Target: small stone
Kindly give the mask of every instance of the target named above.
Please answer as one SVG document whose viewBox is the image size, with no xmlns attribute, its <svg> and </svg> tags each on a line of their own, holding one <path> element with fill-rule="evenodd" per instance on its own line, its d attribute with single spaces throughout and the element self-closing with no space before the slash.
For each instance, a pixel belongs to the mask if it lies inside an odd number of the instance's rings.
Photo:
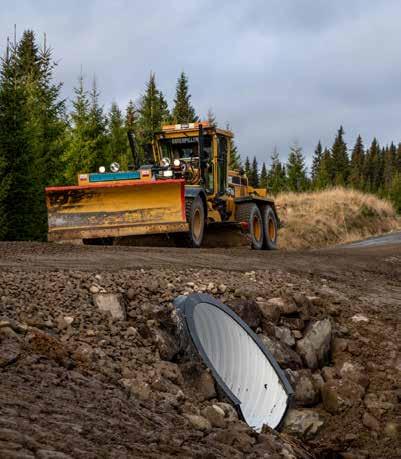
<svg viewBox="0 0 401 459">
<path fill-rule="evenodd" d="M 57 321 L 57 327 L 61 330 L 65 329 L 72 325 L 72 324 L 74 321 L 74 317 L 70 316 L 60 316 Z"/>
<path fill-rule="evenodd" d="M 136 328 L 131 326 L 132 327 L 128 327 L 126 333 L 127 336 L 137 336 L 138 332 Z"/>
<path fill-rule="evenodd" d="M 218 406 L 216 405 L 211 405 L 213 406 L 208 406 L 201 411 L 202 416 L 206 418 L 211 424 L 213 427 L 217 427 L 224 428 L 226 424 L 225 415 L 224 411 Z"/>
<path fill-rule="evenodd" d="M 201 401 L 211 399 L 216 397 L 216 393 L 214 380 L 212 376 L 209 372 L 205 370 L 201 374 L 196 384 L 197 391 Z"/>
<path fill-rule="evenodd" d="M 280 311 L 281 314 L 285 315 L 292 314 L 298 311 L 298 309 L 296 305 L 293 301 L 289 300 L 279 297 L 275 298 L 272 298 L 267 301 L 268 304 L 272 306 L 276 306 Z"/>
<path fill-rule="evenodd" d="M 361 314 L 357 314 L 353 316 L 352 315 L 351 320 L 354 322 L 369 322 L 369 320 L 365 315 Z"/>
<path fill-rule="evenodd" d="M 288 369 L 286 371 L 291 383 L 295 390 L 295 399 L 297 403 L 301 406 L 310 406 L 314 405 L 318 403 L 320 398 L 320 392 L 317 388 L 314 381 L 312 374 L 310 370 L 303 370 L 295 371 Z"/>
<path fill-rule="evenodd" d="M 286 327 L 279 327 L 275 326 L 274 328 L 275 336 L 280 341 L 286 345 L 291 347 L 295 345 L 295 340 L 290 329 Z"/>
<path fill-rule="evenodd" d="M 151 398 L 151 393 L 152 393 L 150 385 L 147 382 L 135 379 L 121 379 L 120 382 L 128 389 L 130 393 L 136 397 L 141 400 L 146 400 Z"/>
<path fill-rule="evenodd" d="M 207 287 L 207 291 L 211 292 L 215 287 L 215 284 L 211 282 L 212 283 L 209 283 Z"/>
<path fill-rule="evenodd" d="M 332 326 L 329 319 L 325 319 L 316 322 L 308 329 L 303 339 L 297 341 L 297 350 L 303 359 L 306 365 L 311 369 L 315 369 L 325 364 L 328 360 L 330 351 L 332 332 Z"/>
<path fill-rule="evenodd" d="M 355 404 L 360 402 L 364 394 L 364 389 L 359 385 L 349 380 L 330 380 L 323 385 L 321 390 L 323 405 L 327 411 L 333 414 L 339 413 L 349 408 Z"/>
<path fill-rule="evenodd" d="M 127 298 L 130 300 L 134 300 L 136 295 L 135 292 L 136 291 L 132 288 L 129 288 L 127 292 Z"/>
<path fill-rule="evenodd" d="M 202 416 L 191 414 L 184 414 L 184 416 L 190 423 L 195 429 L 205 432 L 209 432 L 210 431 L 212 426 L 208 419 L 207 419 Z"/>
<path fill-rule="evenodd" d="M 186 285 L 187 286 L 191 288 L 194 288 L 195 287 L 195 283 L 193 282 L 187 282 Z"/>
<path fill-rule="evenodd" d="M 89 290 L 92 294 L 96 294 L 99 293 L 100 289 L 99 287 L 95 285 L 91 285 L 89 289 Z"/>
<path fill-rule="evenodd" d="M 389 422 L 385 424 L 384 432 L 386 436 L 395 440 L 399 438 L 400 432 L 400 426 L 398 425 L 394 422 Z"/>
<path fill-rule="evenodd" d="M 223 411 L 226 419 L 231 422 L 232 421 L 238 420 L 238 414 L 234 407 L 231 404 L 223 402 L 217 402 L 215 405 L 221 408 Z"/>
<path fill-rule="evenodd" d="M 366 411 L 363 415 L 362 420 L 363 425 L 371 430 L 375 431 L 379 431 L 380 429 L 380 425 L 377 419 L 373 416 L 367 412 Z"/>
<path fill-rule="evenodd" d="M 276 304 L 272 304 L 266 301 L 257 299 L 256 302 L 260 310 L 264 320 L 268 321 L 269 322 L 276 323 L 279 321 L 280 317 L 280 309 Z"/>
<path fill-rule="evenodd" d="M 218 287 L 218 291 L 223 294 L 226 292 L 227 288 L 228 287 L 224 284 L 220 284 Z"/>
<path fill-rule="evenodd" d="M 109 312 L 114 319 L 122 320 L 126 320 L 126 311 L 124 306 L 123 306 L 119 295 L 115 294 L 106 294 L 100 293 L 95 295 L 94 296 L 94 301 L 99 310 L 105 312 Z"/>
</svg>

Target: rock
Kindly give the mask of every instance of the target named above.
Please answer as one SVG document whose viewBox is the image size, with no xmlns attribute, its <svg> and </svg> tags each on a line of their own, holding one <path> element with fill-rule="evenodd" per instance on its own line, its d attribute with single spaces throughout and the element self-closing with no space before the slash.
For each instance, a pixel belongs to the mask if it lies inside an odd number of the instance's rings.
<svg viewBox="0 0 401 459">
<path fill-rule="evenodd" d="M 296 305 L 293 301 L 286 299 L 278 297 L 276 298 L 272 298 L 267 301 L 267 303 L 271 306 L 276 306 L 279 310 L 281 314 L 286 315 L 292 314 L 298 312 L 298 309 Z"/>
<path fill-rule="evenodd" d="M 201 401 L 208 400 L 216 397 L 216 393 L 214 380 L 211 374 L 206 370 L 201 373 L 199 379 L 195 382 L 198 395 Z"/>
<path fill-rule="evenodd" d="M 0 368 L 16 362 L 20 355 L 21 351 L 19 340 L 17 337 L 4 336 L 0 336 Z"/>
<path fill-rule="evenodd" d="M 384 428 L 384 432 L 386 436 L 395 440 L 398 439 L 401 432 L 400 431 L 400 425 L 395 423 L 396 422 L 387 422 Z"/>
<path fill-rule="evenodd" d="M 324 424 L 324 419 L 318 412 L 307 409 L 290 409 L 285 418 L 283 426 L 284 430 L 289 433 L 297 436 L 303 439 L 309 439 L 313 438 Z"/>
<path fill-rule="evenodd" d="M 70 316 L 59 316 L 58 320 L 57 321 L 57 327 L 61 330 L 68 328 L 74 321 L 74 317 Z"/>
<path fill-rule="evenodd" d="M 133 337 L 138 335 L 138 330 L 134 327 L 130 326 L 132 327 L 128 327 L 126 332 L 126 336 L 133 336 Z"/>
<path fill-rule="evenodd" d="M 305 323 L 303 319 L 298 317 L 281 317 L 280 322 L 280 324 L 287 327 L 291 330 L 293 331 L 298 330 L 303 330 L 305 327 Z"/>
<path fill-rule="evenodd" d="M 269 322 L 277 323 L 279 321 L 280 317 L 280 308 L 276 305 L 275 304 L 271 304 L 267 301 L 261 300 L 262 301 L 257 301 L 257 304 L 261 312 L 263 319 Z"/>
<path fill-rule="evenodd" d="M 290 370 L 286 370 L 289 379 L 295 390 L 295 399 L 298 405 L 303 406 L 310 406 L 314 405 L 318 403 L 320 398 L 320 394 L 319 390 L 316 386 L 311 372 L 310 370 L 302 370 L 296 371 Z"/>
<path fill-rule="evenodd" d="M 242 320 L 247 323 L 247 325 L 253 329 L 256 329 L 260 325 L 262 318 L 262 314 L 260 309 L 258 305 L 255 301 L 251 300 L 237 300 L 239 299 L 231 301 L 230 305 L 234 312 L 240 316 Z"/>
<path fill-rule="evenodd" d="M 92 294 L 96 294 L 100 292 L 100 288 L 96 285 L 91 285 L 89 289 L 89 290 Z"/>
<path fill-rule="evenodd" d="M 351 320 L 354 322 L 369 322 L 369 320 L 365 315 L 361 314 L 357 314 L 353 316 L 352 315 Z"/>
<path fill-rule="evenodd" d="M 173 336 L 168 333 L 164 330 L 154 327 L 154 341 L 156 345 L 159 352 L 160 357 L 162 360 L 171 361 L 176 355 L 179 351 L 179 344 L 177 339 Z"/>
<path fill-rule="evenodd" d="M 211 424 L 208 419 L 207 419 L 202 416 L 191 414 L 184 414 L 184 416 L 190 423 L 195 429 L 205 432 L 209 432 L 211 429 Z"/>
<path fill-rule="evenodd" d="M 332 367 L 323 367 L 321 371 L 324 381 L 328 381 L 333 379 L 337 379 L 338 377 L 337 373 L 336 368 Z"/>
<path fill-rule="evenodd" d="M 223 402 L 216 402 L 216 404 L 215 405 L 219 407 L 223 410 L 225 417 L 229 422 L 233 421 L 238 420 L 238 414 L 234 407 L 231 404 Z"/>
<path fill-rule="evenodd" d="M 224 428 L 226 425 L 225 415 L 224 411 L 220 407 L 216 405 L 211 405 L 213 406 L 208 406 L 201 411 L 201 415 L 207 419 L 213 427 L 217 427 Z"/>
<path fill-rule="evenodd" d="M 120 295 L 116 294 L 108 294 L 100 293 L 95 295 L 94 296 L 94 301 L 99 310 L 105 312 L 109 312 L 114 319 L 121 320 L 126 320 L 126 312 L 125 308 L 122 303 Z"/>
<path fill-rule="evenodd" d="M 294 346 L 295 344 L 295 340 L 290 329 L 286 327 L 279 327 L 275 326 L 274 329 L 275 337 L 280 341 L 286 345 L 290 347 Z"/>
<path fill-rule="evenodd" d="M 273 356 L 277 361 L 279 365 L 285 368 L 290 368 L 295 370 L 302 367 L 302 362 L 300 356 L 293 350 L 289 347 L 283 343 L 274 340 L 264 335 L 260 334 L 258 336 L 266 347 L 268 351 L 270 351 Z"/>
<path fill-rule="evenodd" d="M 333 414 L 339 413 L 360 402 L 364 394 L 364 390 L 361 386 L 350 380 L 328 380 L 323 386 L 321 390 L 323 405 L 327 411 Z"/>
<path fill-rule="evenodd" d="M 332 352 L 334 356 L 338 354 L 340 354 L 347 351 L 349 340 L 343 338 L 339 338 L 335 337 L 332 341 Z"/>
<path fill-rule="evenodd" d="M 121 379 L 120 381 L 123 386 L 127 388 L 132 395 L 141 400 L 146 400 L 151 398 L 151 389 L 150 385 L 146 382 L 141 380 L 135 379 Z"/>
<path fill-rule="evenodd" d="M 228 287 L 224 284 L 220 284 L 218 287 L 218 291 L 222 294 L 224 294 L 226 292 L 227 288 Z"/>
<path fill-rule="evenodd" d="M 373 431 L 379 431 L 380 429 L 380 424 L 376 418 L 367 412 L 366 411 L 363 415 L 362 420 L 363 425 Z"/>
<path fill-rule="evenodd" d="M 182 385 L 184 381 L 183 382 L 183 377 L 180 369 L 178 365 L 174 363 L 167 361 L 161 361 L 156 363 L 156 368 L 161 375 L 175 384 Z"/>
<path fill-rule="evenodd" d="M 297 342 L 297 350 L 303 359 L 306 365 L 311 369 L 315 369 L 325 364 L 329 359 L 330 348 L 332 332 L 332 326 L 329 319 L 325 319 L 314 323 L 307 331 L 304 337 Z"/>
<path fill-rule="evenodd" d="M 349 379 L 355 382 L 365 388 L 369 385 L 369 378 L 365 368 L 360 365 L 348 362 L 344 362 L 340 369 L 336 372 L 344 379 Z"/>
<path fill-rule="evenodd" d="M 133 288 L 129 288 L 127 292 L 127 298 L 130 300 L 134 300 L 136 296 L 135 291 Z"/>
</svg>

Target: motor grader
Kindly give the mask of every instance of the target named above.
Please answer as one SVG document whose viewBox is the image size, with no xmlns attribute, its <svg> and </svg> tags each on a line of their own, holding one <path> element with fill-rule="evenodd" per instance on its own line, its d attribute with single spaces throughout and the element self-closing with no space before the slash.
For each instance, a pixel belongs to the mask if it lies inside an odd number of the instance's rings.
<svg viewBox="0 0 401 459">
<path fill-rule="evenodd" d="M 277 240 L 278 218 L 274 202 L 267 194 L 266 189 L 256 189 L 248 185 L 248 179 L 243 171 L 230 171 L 229 167 L 232 132 L 212 126 L 205 122 L 163 126 L 161 131 L 155 134 L 152 143 L 146 146 L 140 160 L 134 134 L 127 133 L 133 156 L 133 164 L 128 171 L 120 171 L 117 163 L 112 164 L 108 173 L 103 165 L 97 173 L 79 173 L 77 186 L 46 187 L 46 197 L 48 212 L 48 240 L 53 241 L 80 239 L 87 241 L 111 240 L 131 236 L 166 234 L 178 244 L 197 248 L 201 246 L 206 234 L 214 228 L 220 228 L 222 237 L 234 227 L 242 229 L 254 249 L 276 249 Z"/>
</svg>

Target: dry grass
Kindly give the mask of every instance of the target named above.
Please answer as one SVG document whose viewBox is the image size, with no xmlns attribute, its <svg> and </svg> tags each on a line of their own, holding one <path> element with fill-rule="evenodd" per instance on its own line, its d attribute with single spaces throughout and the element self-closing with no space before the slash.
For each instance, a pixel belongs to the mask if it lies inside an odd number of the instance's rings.
<svg viewBox="0 0 401 459">
<path fill-rule="evenodd" d="M 397 216 L 391 203 L 372 195 L 353 190 L 341 188 L 334 188 L 326 191 L 305 193 L 280 193 L 276 198 L 279 216 L 284 226 L 280 231 L 279 240 L 280 248 L 289 249 L 314 248 L 349 242 L 392 231 L 401 228 L 401 221 Z"/>
</svg>

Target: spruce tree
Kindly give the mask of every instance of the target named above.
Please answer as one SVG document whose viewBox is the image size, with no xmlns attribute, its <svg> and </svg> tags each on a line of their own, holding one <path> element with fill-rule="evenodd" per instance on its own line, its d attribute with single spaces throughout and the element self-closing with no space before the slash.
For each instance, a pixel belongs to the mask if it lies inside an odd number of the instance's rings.
<svg viewBox="0 0 401 459">
<path fill-rule="evenodd" d="M 388 196 L 392 202 L 396 211 L 400 214 L 401 214 L 401 173 L 399 172 L 398 172 L 394 174 L 388 194 Z"/>
<path fill-rule="evenodd" d="M 319 190 L 327 188 L 333 185 L 333 179 L 334 175 L 333 168 L 333 164 L 331 154 L 329 149 L 325 148 L 323 152 L 322 157 L 318 171 L 316 177 L 314 187 Z"/>
<path fill-rule="evenodd" d="M 248 181 L 250 180 L 251 166 L 250 161 L 248 155 L 245 160 L 244 167 L 244 171 L 247 177 L 248 177 Z"/>
<path fill-rule="evenodd" d="M 271 193 L 275 195 L 287 189 L 286 176 L 286 172 L 285 167 L 280 160 L 278 150 L 275 148 L 271 156 L 271 167 L 268 173 L 268 187 Z"/>
<path fill-rule="evenodd" d="M 340 126 L 336 137 L 331 150 L 332 165 L 334 174 L 334 184 L 343 186 L 348 183 L 349 171 L 349 159 L 347 150 L 347 146 L 344 140 L 344 131 L 342 126 Z"/>
<path fill-rule="evenodd" d="M 207 118 L 208 124 L 212 127 L 217 127 L 217 123 L 215 115 L 212 110 L 210 107 L 207 113 Z"/>
<path fill-rule="evenodd" d="M 183 71 L 179 77 L 177 82 L 176 89 L 176 93 L 174 101 L 174 107 L 172 113 L 172 119 L 175 124 L 181 124 L 192 123 L 198 121 L 198 116 L 196 116 L 195 110 L 190 102 L 191 96 L 189 93 L 188 84 L 188 79 L 185 73 Z"/>
<path fill-rule="evenodd" d="M 114 101 L 111 106 L 108 118 L 108 138 L 109 156 L 112 161 L 116 161 L 120 164 L 121 170 L 128 170 L 128 165 L 129 159 L 127 147 L 127 135 L 123 117 L 121 111 L 116 103 Z"/>
<path fill-rule="evenodd" d="M 260 182 L 259 186 L 264 189 L 266 189 L 268 184 L 268 178 L 266 166 L 265 162 L 263 162 L 262 165 L 262 167 L 260 175 Z"/>
<path fill-rule="evenodd" d="M 258 188 L 259 186 L 259 177 L 258 164 L 255 156 L 254 156 L 250 170 L 249 183 L 251 187 Z"/>
<path fill-rule="evenodd" d="M 383 174 L 383 167 L 381 150 L 378 142 L 376 138 L 374 138 L 371 145 L 369 149 L 366 153 L 363 167 L 364 179 L 364 187 L 366 191 L 374 193 L 378 191 L 381 185 Z"/>
<path fill-rule="evenodd" d="M 137 122 L 137 136 L 140 156 L 142 156 L 142 161 L 153 161 L 149 147 L 152 141 L 155 132 L 160 130 L 163 123 L 166 123 L 170 121 L 170 115 L 166 101 L 161 91 L 157 89 L 156 83 L 155 74 L 151 72 L 146 88 L 145 93 L 141 99 L 139 109 L 139 114 Z"/>
<path fill-rule="evenodd" d="M 241 160 L 240 155 L 238 151 L 238 149 L 233 138 L 229 138 L 229 142 L 230 156 L 229 168 L 232 170 L 239 170 L 241 166 Z M 228 131 L 230 131 L 230 127 L 228 123 L 227 122 L 226 129 Z"/>
<path fill-rule="evenodd" d="M 289 191 L 299 192 L 306 191 L 308 187 L 308 180 L 306 172 L 305 161 L 302 151 L 302 149 L 299 145 L 295 144 L 290 148 L 290 153 L 288 159 L 286 170 L 287 170 L 287 183 Z"/>
<path fill-rule="evenodd" d="M 364 147 L 362 137 L 358 134 L 355 145 L 353 149 L 351 157 L 350 168 L 349 185 L 356 189 L 363 189 L 364 186 L 363 181 L 363 167 L 365 155 Z"/>
<path fill-rule="evenodd" d="M 314 153 L 312 162 L 311 177 L 313 185 L 315 186 L 319 168 L 320 168 L 320 164 L 322 159 L 323 152 L 322 147 L 320 140 L 319 141 L 315 150 Z"/>
<path fill-rule="evenodd" d="M 385 193 L 388 193 L 392 185 L 393 178 L 396 173 L 395 161 L 396 163 L 396 148 L 393 142 L 391 142 L 390 146 L 385 149 L 384 157 L 383 174 L 383 189 Z"/>
</svg>

